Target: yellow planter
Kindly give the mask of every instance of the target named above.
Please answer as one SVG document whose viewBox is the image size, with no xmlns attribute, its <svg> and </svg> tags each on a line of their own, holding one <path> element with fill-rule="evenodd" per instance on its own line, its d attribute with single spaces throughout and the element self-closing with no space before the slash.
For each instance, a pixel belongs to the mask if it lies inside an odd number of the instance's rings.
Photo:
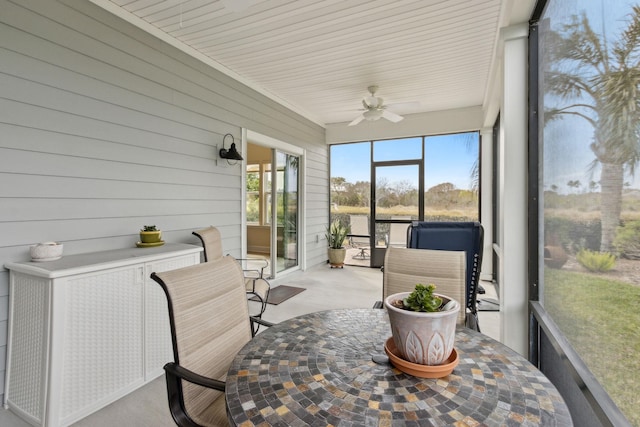
<svg viewBox="0 0 640 427">
<path fill-rule="evenodd" d="M 154 243 L 161 242 L 161 233 L 163 233 L 160 230 L 156 231 L 140 231 L 140 238 L 142 243 Z"/>
</svg>

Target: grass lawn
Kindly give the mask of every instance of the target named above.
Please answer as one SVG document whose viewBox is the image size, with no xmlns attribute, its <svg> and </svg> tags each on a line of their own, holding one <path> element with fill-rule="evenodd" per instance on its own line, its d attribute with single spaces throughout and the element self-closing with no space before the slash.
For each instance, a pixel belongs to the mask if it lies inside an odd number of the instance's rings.
<svg viewBox="0 0 640 427">
<path fill-rule="evenodd" d="M 621 282 L 587 274 L 557 270 L 546 268 L 545 273 L 544 306 L 554 319 L 567 338 L 593 373 L 634 426 L 640 426 L 640 326 L 640 287 Z"/>
</svg>

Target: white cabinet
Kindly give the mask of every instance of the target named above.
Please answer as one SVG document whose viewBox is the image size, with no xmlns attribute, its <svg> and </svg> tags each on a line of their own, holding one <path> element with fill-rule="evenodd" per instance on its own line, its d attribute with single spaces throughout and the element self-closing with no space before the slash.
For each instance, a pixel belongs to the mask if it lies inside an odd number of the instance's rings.
<svg viewBox="0 0 640 427">
<path fill-rule="evenodd" d="M 10 302 L 5 405 L 32 424 L 46 426 L 66 426 L 103 407 L 162 374 L 162 366 L 173 359 L 166 298 L 160 286 L 149 278 L 151 272 L 171 270 L 199 263 L 201 247 L 183 244 L 168 244 L 155 248 L 134 248 L 66 256 L 59 260 L 45 263 L 27 262 L 5 264 L 10 271 Z"/>
</svg>

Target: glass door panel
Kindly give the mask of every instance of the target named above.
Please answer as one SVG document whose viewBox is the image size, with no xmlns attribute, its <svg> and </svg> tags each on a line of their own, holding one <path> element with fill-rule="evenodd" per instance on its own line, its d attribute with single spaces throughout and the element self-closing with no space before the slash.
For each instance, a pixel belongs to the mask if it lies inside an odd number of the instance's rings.
<svg viewBox="0 0 640 427">
<path fill-rule="evenodd" d="M 420 220 L 423 215 L 423 201 L 424 195 L 421 175 L 422 161 L 404 161 L 402 162 L 386 162 L 374 163 L 373 178 L 374 187 L 372 191 L 373 196 L 372 211 L 375 222 L 375 234 L 374 238 L 375 246 L 372 257 L 372 267 L 382 266 L 386 249 L 390 246 L 399 247 L 406 247 L 406 237 L 407 229 L 412 220 Z"/>
<path fill-rule="evenodd" d="M 275 264 L 277 273 L 299 265 L 297 231 L 299 222 L 298 209 L 298 200 L 299 158 L 276 150 L 275 186 L 275 209 L 276 239 Z"/>
</svg>

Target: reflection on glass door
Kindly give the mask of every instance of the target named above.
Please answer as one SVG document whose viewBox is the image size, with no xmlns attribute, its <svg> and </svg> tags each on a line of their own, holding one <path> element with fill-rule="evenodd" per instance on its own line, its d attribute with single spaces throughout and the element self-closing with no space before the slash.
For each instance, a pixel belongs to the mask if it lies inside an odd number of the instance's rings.
<svg viewBox="0 0 640 427">
<path fill-rule="evenodd" d="M 280 272 L 298 265 L 298 240 L 297 231 L 299 222 L 298 209 L 298 197 L 299 157 L 285 153 L 276 150 L 275 155 L 276 168 L 275 181 L 275 208 L 274 212 L 276 228 L 276 247 L 275 260 L 276 272 Z"/>
<path fill-rule="evenodd" d="M 421 177 L 422 161 L 386 162 L 374 162 L 373 177 L 374 188 L 372 190 L 374 197 L 372 205 L 372 212 L 375 222 L 375 246 L 372 256 L 372 267 L 382 266 L 384 259 L 384 255 L 387 247 L 406 247 L 407 229 L 412 220 L 420 220 L 423 216 L 423 187 Z"/>
</svg>

